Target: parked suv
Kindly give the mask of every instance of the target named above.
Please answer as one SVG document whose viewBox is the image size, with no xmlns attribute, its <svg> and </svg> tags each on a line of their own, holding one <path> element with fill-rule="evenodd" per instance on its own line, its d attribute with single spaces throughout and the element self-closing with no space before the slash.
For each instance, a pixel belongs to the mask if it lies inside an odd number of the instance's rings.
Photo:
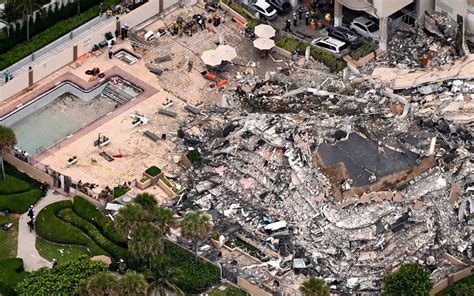
<svg viewBox="0 0 474 296">
<path fill-rule="evenodd" d="M 286 15 L 287 14 L 292 11 L 292 7 L 289 1 L 287 0 L 267 0 L 268 3 L 276 9 L 278 14 Z"/>
<path fill-rule="evenodd" d="M 251 5 L 256 9 L 257 13 L 258 11 L 259 16 L 261 19 L 272 20 L 276 18 L 277 16 L 277 12 L 275 8 L 270 5 L 267 1 L 263 0 L 257 0 L 256 2 Z"/>
<path fill-rule="evenodd" d="M 355 49 L 356 48 L 360 46 L 364 43 L 361 37 L 360 37 L 348 28 L 342 27 L 338 26 L 340 27 L 329 27 L 327 28 L 328 34 L 328 36 L 345 42 L 349 44 L 351 48 Z"/>
<path fill-rule="evenodd" d="M 350 25 L 350 29 L 354 30 L 356 33 L 362 36 L 375 41 L 375 42 L 379 42 L 380 39 L 379 34 L 379 26 L 373 21 L 365 17 L 357 17 L 352 21 Z"/>
<path fill-rule="evenodd" d="M 321 49 L 335 56 L 340 57 L 347 53 L 345 49 L 348 47 L 348 44 L 343 41 L 330 37 L 319 37 L 321 38 L 314 39 L 311 43 L 312 45 Z"/>
</svg>

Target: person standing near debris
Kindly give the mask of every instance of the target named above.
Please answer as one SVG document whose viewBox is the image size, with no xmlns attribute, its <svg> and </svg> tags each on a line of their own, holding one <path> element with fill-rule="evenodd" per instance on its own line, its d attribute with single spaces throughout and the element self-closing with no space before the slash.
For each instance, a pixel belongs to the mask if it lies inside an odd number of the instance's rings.
<svg viewBox="0 0 474 296">
<path fill-rule="evenodd" d="M 293 26 L 296 27 L 297 27 L 297 17 L 296 12 L 293 12 Z"/>
<path fill-rule="evenodd" d="M 286 32 L 292 32 L 291 29 L 291 21 L 289 18 L 286 22 L 286 24 L 284 30 Z"/>
<path fill-rule="evenodd" d="M 29 228 L 29 232 L 32 232 L 30 231 L 34 230 L 34 218 L 30 218 L 28 222 L 27 223 Z"/>
<path fill-rule="evenodd" d="M 299 19 L 301 21 L 303 17 L 303 9 L 301 5 L 298 9 Z"/>
<path fill-rule="evenodd" d="M 128 35 L 129 27 L 127 23 L 125 23 L 124 28 L 124 32 L 125 38 L 128 38 Z"/>
<path fill-rule="evenodd" d="M 306 11 L 305 16 L 306 26 L 309 26 L 310 20 L 310 15 L 309 11 Z"/>
<path fill-rule="evenodd" d="M 125 36 L 125 29 L 123 25 L 121 28 L 121 39 L 124 40 Z"/>
<path fill-rule="evenodd" d="M 112 51 L 112 47 L 113 46 L 109 45 L 108 50 L 109 59 L 112 59 L 113 52 Z"/>
</svg>

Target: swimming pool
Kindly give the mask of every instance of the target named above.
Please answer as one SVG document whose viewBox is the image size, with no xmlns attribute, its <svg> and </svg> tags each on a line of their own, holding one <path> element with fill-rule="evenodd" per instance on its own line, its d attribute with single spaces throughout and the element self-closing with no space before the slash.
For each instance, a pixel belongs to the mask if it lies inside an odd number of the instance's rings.
<svg viewBox="0 0 474 296">
<path fill-rule="evenodd" d="M 120 78 L 118 85 L 116 76 L 87 91 L 69 81 L 61 83 L 37 98 L 0 119 L 1 124 L 11 127 L 17 135 L 17 148 L 27 151 L 31 155 L 38 154 L 84 127 L 112 111 L 119 105 L 132 100 L 141 93 L 141 89 Z"/>
</svg>

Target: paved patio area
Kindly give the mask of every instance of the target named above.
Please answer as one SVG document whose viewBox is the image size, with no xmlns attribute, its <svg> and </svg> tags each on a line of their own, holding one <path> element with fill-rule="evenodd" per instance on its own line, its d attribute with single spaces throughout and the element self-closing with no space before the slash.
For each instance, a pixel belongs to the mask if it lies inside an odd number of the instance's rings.
<svg viewBox="0 0 474 296">
<path fill-rule="evenodd" d="M 153 165 L 160 167 L 168 176 L 179 176 L 183 168 L 173 162 L 173 156 L 179 156 L 183 151 L 178 151 L 174 143 L 177 131 L 181 121 L 190 114 L 183 107 L 188 103 L 193 105 L 202 102 L 207 109 L 210 103 L 221 103 L 221 95 L 218 89 L 209 87 L 211 82 L 203 78 L 200 72 L 206 69 L 200 58 L 203 51 L 216 48 L 220 33 L 224 33 L 226 44 L 236 47 L 238 56 L 234 61 L 235 65 L 228 65 L 221 74 L 230 80 L 226 87 L 234 87 L 238 82 L 235 78 L 236 73 L 255 61 L 254 70 L 260 75 L 277 66 L 270 57 L 261 58 L 258 51 L 241 34 L 242 28 L 227 17 L 224 23 L 217 27 L 215 32 L 206 30 L 197 32 L 191 36 L 171 36 L 169 32 L 156 41 L 157 51 L 144 52 L 137 49 L 136 53 L 143 58 L 132 66 L 116 58 L 109 59 L 105 49 L 100 55 L 95 54 L 79 63 L 75 63 L 63 68 L 44 79 L 30 92 L 1 103 L 0 110 L 4 112 L 30 100 L 60 81 L 73 78 L 75 82 L 87 89 L 93 85 L 85 71 L 97 67 L 109 77 L 118 74 L 147 90 L 133 101 L 119 107 L 112 112 L 38 155 L 33 158 L 66 176 L 70 176 L 74 182 L 95 183 L 99 185 L 94 191 L 97 195 L 105 186 L 111 187 L 141 178 L 143 171 Z M 162 20 L 158 20 L 144 28 L 145 31 L 168 27 L 175 21 L 177 16 L 189 17 L 197 13 L 205 13 L 197 7 L 177 9 Z M 155 58 L 167 54 L 171 55 L 173 60 L 157 65 L 165 71 L 159 77 L 148 71 L 147 67 Z M 166 100 L 172 100 L 174 104 L 168 109 L 179 114 L 175 119 L 157 113 Z M 149 124 L 133 128 L 131 114 L 139 112 L 150 120 Z M 106 135 L 110 140 L 110 144 L 100 149 L 92 145 L 99 135 Z M 143 135 L 147 129 L 159 136 L 166 133 L 166 140 L 153 141 Z M 156 195 L 158 199 L 164 201 L 168 196 L 156 186 L 145 190 Z M 119 40 L 113 51 L 125 48 L 133 52 L 130 42 Z M 112 155 L 124 155 L 110 162 L 99 155 L 100 151 Z M 185 56 L 191 57 L 194 66 L 192 71 L 188 72 Z M 78 163 L 68 166 L 68 159 L 74 156 L 78 157 Z M 142 192 L 137 188 L 132 188 L 131 194 Z"/>
</svg>

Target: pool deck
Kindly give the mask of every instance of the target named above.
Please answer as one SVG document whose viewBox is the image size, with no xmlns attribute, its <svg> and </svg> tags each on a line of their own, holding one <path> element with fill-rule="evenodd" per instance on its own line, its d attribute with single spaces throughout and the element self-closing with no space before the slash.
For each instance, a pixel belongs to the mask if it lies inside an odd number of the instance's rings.
<svg viewBox="0 0 474 296">
<path fill-rule="evenodd" d="M 177 131 L 181 123 L 190 115 L 183 107 L 188 103 L 194 105 L 201 102 L 207 105 L 221 102 L 221 94 L 218 89 L 209 87 L 210 82 L 199 73 L 206 68 L 199 58 L 203 51 L 216 48 L 219 34 L 213 31 L 201 30 L 192 36 L 174 37 L 168 33 L 154 42 L 159 50 L 152 52 L 144 52 L 140 50 L 133 50 L 129 41 L 118 39 L 118 43 L 113 47 L 114 52 L 124 48 L 140 56 L 140 61 L 131 65 L 117 58 L 108 59 L 107 49 L 103 49 L 100 55 L 95 54 L 79 63 L 75 62 L 61 69 L 37 83 L 29 92 L 18 95 L 0 103 L 0 114 L 6 114 L 40 95 L 61 81 L 70 80 L 87 90 L 99 82 L 90 82 L 84 71 L 97 67 L 108 76 L 118 75 L 144 89 L 144 93 L 134 100 L 123 105 L 33 158 L 44 165 L 72 178 L 73 182 L 94 183 L 99 185 L 93 192 L 98 193 L 106 186 L 113 187 L 119 184 L 139 179 L 147 168 L 154 165 L 159 167 L 169 176 L 179 176 L 185 169 L 172 161 L 173 157 L 183 154 L 175 144 Z M 238 56 L 233 62 L 243 65 L 255 60 L 261 60 L 258 53 L 240 33 L 242 28 L 229 19 L 217 28 L 219 33 L 224 33 L 227 44 L 236 47 Z M 162 20 L 157 20 L 146 27 L 143 31 L 156 30 L 165 26 L 169 27 L 178 15 L 187 16 L 202 12 L 197 7 L 179 9 L 168 15 Z M 148 71 L 146 66 L 152 64 L 155 58 L 169 54 L 173 59 L 155 66 L 165 71 L 159 77 Z M 172 100 L 174 104 L 168 110 L 178 113 L 175 119 L 158 113 L 166 99 Z M 138 111 L 151 121 L 146 125 L 133 127 L 131 115 Z M 161 189 L 156 186 L 144 190 L 155 195 L 159 201 L 165 201 L 169 199 Z M 99 135 L 106 135 L 110 140 L 110 144 L 100 149 L 92 145 Z M 148 130 L 159 136 L 166 134 L 166 140 L 153 141 L 142 134 Z M 113 155 L 124 155 L 110 162 L 99 155 L 100 151 Z M 75 155 L 79 161 L 70 167 L 67 160 Z M 193 60 L 193 69 L 188 73 L 186 58 Z M 238 82 L 231 80 L 225 88 L 233 87 Z M 141 193 L 140 189 L 133 187 L 131 194 Z M 260 70 L 257 62 L 256 71 L 266 71 L 264 67 Z"/>
</svg>

